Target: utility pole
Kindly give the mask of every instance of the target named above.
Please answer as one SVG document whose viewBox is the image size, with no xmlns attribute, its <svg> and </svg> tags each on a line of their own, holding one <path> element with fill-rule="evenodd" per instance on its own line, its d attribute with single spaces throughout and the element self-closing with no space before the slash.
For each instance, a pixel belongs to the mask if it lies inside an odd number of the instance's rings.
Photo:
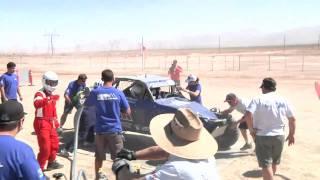
<svg viewBox="0 0 320 180">
<path fill-rule="evenodd" d="M 318 40 L 318 49 L 320 49 L 320 35 L 319 33 Z"/>
<path fill-rule="evenodd" d="M 141 44 L 141 50 L 142 64 L 142 71 L 144 71 L 145 62 L 144 61 L 144 53 L 145 49 L 144 44 L 143 37 L 142 35 Z"/>
<path fill-rule="evenodd" d="M 44 34 L 44 36 L 48 37 L 48 52 L 49 50 L 49 46 L 51 50 L 51 55 L 53 56 L 55 51 L 54 50 L 53 39 L 54 37 L 58 37 L 59 35 L 60 34 L 51 33 L 49 34 Z"/>
<path fill-rule="evenodd" d="M 218 37 L 218 51 L 220 54 L 221 50 L 221 40 L 220 42 L 221 38 L 220 40 L 220 34 Z"/>
<path fill-rule="evenodd" d="M 286 50 L 286 35 L 284 33 L 283 40 L 283 49 L 285 53 Z"/>
</svg>

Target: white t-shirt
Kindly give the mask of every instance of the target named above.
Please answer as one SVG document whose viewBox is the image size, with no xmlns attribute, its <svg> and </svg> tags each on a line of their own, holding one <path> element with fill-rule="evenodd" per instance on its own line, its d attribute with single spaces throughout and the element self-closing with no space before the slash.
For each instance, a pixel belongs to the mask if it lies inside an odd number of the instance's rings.
<svg viewBox="0 0 320 180">
<path fill-rule="evenodd" d="M 285 99 L 274 92 L 263 94 L 252 100 L 247 109 L 247 110 L 253 114 L 253 126 L 257 131 L 257 135 L 262 136 L 269 136 L 284 135 L 284 130 L 285 124 L 284 122 L 286 118 L 293 117 L 292 108 Z"/>
<path fill-rule="evenodd" d="M 207 160 L 191 160 L 182 158 L 172 155 L 170 155 L 168 161 L 164 164 L 159 167 L 153 172 L 152 173 L 145 176 L 145 180 L 216 180 L 220 179 L 218 175 L 215 161 L 214 157 L 210 158 Z"/>
<path fill-rule="evenodd" d="M 230 107 L 233 109 L 234 109 L 243 114 L 245 114 L 246 110 L 250 103 L 250 101 L 246 99 L 242 99 L 238 98 L 238 102 L 236 106 Z"/>
</svg>

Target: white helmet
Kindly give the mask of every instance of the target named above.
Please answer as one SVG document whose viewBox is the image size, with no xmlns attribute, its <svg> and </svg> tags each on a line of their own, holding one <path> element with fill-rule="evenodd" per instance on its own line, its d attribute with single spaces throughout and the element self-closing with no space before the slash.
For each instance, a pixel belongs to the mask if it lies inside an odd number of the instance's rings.
<svg viewBox="0 0 320 180">
<path fill-rule="evenodd" d="M 56 88 L 56 87 L 58 84 L 58 76 L 55 72 L 49 71 L 48 71 L 44 73 L 42 77 L 42 84 L 44 89 L 50 92 L 53 92 Z"/>
</svg>

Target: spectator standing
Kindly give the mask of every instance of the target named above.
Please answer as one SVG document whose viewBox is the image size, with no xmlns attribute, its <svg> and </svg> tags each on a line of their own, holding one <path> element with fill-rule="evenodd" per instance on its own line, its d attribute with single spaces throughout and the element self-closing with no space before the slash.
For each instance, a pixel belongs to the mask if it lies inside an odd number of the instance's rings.
<svg viewBox="0 0 320 180">
<path fill-rule="evenodd" d="M 169 74 L 171 79 L 174 80 L 177 86 L 180 86 L 180 74 L 181 74 L 183 70 L 181 66 L 177 65 L 177 60 L 173 60 L 173 62 L 171 66 L 168 71 L 168 75 Z"/>
<path fill-rule="evenodd" d="M 17 93 L 19 96 L 19 100 L 22 101 L 23 99 L 20 91 L 18 79 L 17 75 L 15 74 L 16 68 L 16 64 L 13 62 L 9 62 L 7 65 L 7 72 L 3 74 L 0 78 L 0 86 L 1 98 L 2 102 L 4 102 L 8 100 L 13 100 L 17 101 Z"/>
</svg>

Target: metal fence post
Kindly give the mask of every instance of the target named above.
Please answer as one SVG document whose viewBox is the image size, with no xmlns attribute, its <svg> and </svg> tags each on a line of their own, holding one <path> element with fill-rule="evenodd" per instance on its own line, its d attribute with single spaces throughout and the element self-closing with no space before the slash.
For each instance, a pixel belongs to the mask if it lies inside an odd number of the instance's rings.
<svg viewBox="0 0 320 180">
<path fill-rule="evenodd" d="M 224 62 L 225 68 L 224 66 L 224 70 L 225 72 L 227 68 L 226 59 L 226 54 L 224 57 Z"/>
<path fill-rule="evenodd" d="M 238 62 L 239 60 L 238 67 L 238 71 L 242 70 L 241 69 L 241 55 L 239 55 Z"/>
<path fill-rule="evenodd" d="M 212 62 L 211 60 L 212 64 L 211 62 L 212 66 L 211 64 L 212 68 L 211 71 L 214 71 L 214 64 L 215 56 L 212 56 Z"/>
<path fill-rule="evenodd" d="M 301 69 L 303 73 L 304 71 L 304 54 L 302 57 L 302 66 Z"/>
<path fill-rule="evenodd" d="M 189 70 L 189 56 L 187 56 L 186 59 L 186 64 L 187 68 L 186 68 L 188 72 Z"/>
<path fill-rule="evenodd" d="M 268 59 L 268 71 L 271 71 L 271 58 L 269 54 Z"/>
</svg>

